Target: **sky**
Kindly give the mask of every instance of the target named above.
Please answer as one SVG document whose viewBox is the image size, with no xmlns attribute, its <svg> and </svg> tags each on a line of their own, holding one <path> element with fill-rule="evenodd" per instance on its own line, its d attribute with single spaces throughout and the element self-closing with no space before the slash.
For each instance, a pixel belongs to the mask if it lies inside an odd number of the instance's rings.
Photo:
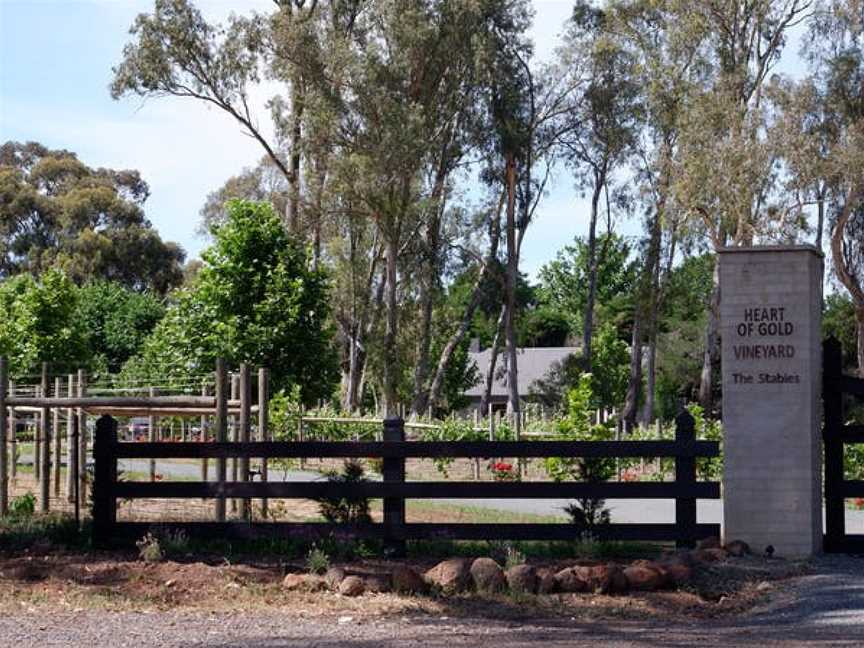
<svg viewBox="0 0 864 648">
<path fill-rule="evenodd" d="M 108 86 L 136 14 L 152 10 L 152 0 L 0 0 L 0 141 L 37 141 L 51 148 L 73 150 L 87 166 L 139 170 L 152 189 L 144 210 L 164 239 L 179 242 L 193 259 L 208 242 L 196 233 L 200 210 L 208 193 L 220 187 L 227 178 L 256 163 L 262 155 L 260 145 L 242 133 L 236 122 L 217 109 L 190 99 L 111 99 Z M 588 202 L 579 196 L 566 172 L 559 172 L 541 203 L 524 241 L 522 268 L 531 277 L 566 244 L 587 232 Z M 548 60 L 559 41 L 559 34 L 572 6 L 572 0 L 533 0 L 535 18 L 532 32 L 537 60 Z M 223 20 L 232 12 L 271 11 L 272 0 L 195 0 L 207 20 Z M 263 107 L 267 88 L 254 98 L 259 121 L 266 133 L 269 116 Z M 619 230 L 628 235 L 639 232 L 637 218 L 620 224 Z"/>
</svg>

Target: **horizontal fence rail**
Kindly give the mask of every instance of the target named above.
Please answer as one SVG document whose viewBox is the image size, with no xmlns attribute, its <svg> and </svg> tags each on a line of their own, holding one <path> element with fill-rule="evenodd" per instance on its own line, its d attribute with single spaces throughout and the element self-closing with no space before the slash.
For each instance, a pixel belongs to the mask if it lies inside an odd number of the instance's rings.
<svg viewBox="0 0 864 648">
<path fill-rule="evenodd" d="M 826 532 L 824 538 L 824 550 L 828 552 L 845 552 L 864 553 L 864 534 L 851 534 L 846 532 L 845 520 L 846 512 L 845 499 L 864 498 L 864 480 L 846 480 L 844 461 L 844 446 L 848 444 L 864 443 L 864 425 L 845 424 L 844 395 L 850 395 L 864 400 L 864 379 L 845 375 L 842 371 L 842 348 L 840 342 L 832 336 L 823 343 L 823 387 L 824 423 L 823 432 L 825 467 L 825 502 Z"/>
<path fill-rule="evenodd" d="M 326 536 L 382 539 L 395 555 L 403 552 L 406 539 L 574 540 L 587 530 L 572 524 L 534 524 L 406 523 L 405 499 L 495 499 L 502 498 L 551 499 L 675 499 L 676 519 L 674 524 L 606 524 L 590 528 L 593 537 L 604 540 L 673 541 L 681 545 L 693 545 L 699 538 L 719 535 L 719 524 L 697 524 L 696 499 L 719 499 L 720 483 L 696 481 L 696 458 L 720 456 L 719 443 L 695 440 L 694 419 L 686 412 L 677 418 L 675 441 L 613 441 L 405 442 L 404 422 L 398 417 L 383 420 L 383 442 L 233 442 L 198 443 L 118 442 L 115 420 L 105 415 L 97 423 L 95 448 L 94 515 L 94 543 L 101 544 L 145 533 L 152 523 L 116 521 L 117 499 L 210 498 L 217 501 L 217 511 L 223 511 L 226 498 L 245 500 L 283 498 L 314 499 L 352 497 L 383 499 L 383 522 L 358 525 L 336 525 L 327 523 L 231 522 L 207 522 L 163 523 L 195 535 L 230 538 L 247 538 L 268 535 L 306 539 Z M 538 458 L 561 457 L 606 458 L 675 457 L 675 480 L 671 482 L 501 482 L 405 481 L 405 459 L 442 457 L 523 457 Z M 348 484 L 325 481 L 302 482 L 296 481 L 277 482 L 227 481 L 222 474 L 217 481 L 118 482 L 117 464 L 120 459 L 214 458 L 218 459 L 280 458 L 339 457 L 382 458 L 382 480 Z"/>
<path fill-rule="evenodd" d="M 112 453 L 118 458 L 232 458 L 236 457 L 257 458 L 304 458 L 308 457 L 329 458 L 361 458 L 370 457 L 393 458 L 425 458 L 526 457 L 533 458 L 560 457 L 612 458 L 665 457 L 719 457 L 718 442 L 708 441 L 681 442 L 677 441 L 488 441 L 452 442 L 447 441 L 341 442 L 298 441 L 294 442 L 202 443 L 118 443 Z"/>
</svg>

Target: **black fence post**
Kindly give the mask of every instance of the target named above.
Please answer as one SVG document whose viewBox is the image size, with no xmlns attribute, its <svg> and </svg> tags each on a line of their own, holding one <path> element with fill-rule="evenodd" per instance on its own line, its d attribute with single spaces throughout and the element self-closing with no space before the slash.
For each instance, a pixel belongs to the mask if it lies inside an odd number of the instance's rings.
<svg viewBox="0 0 864 648">
<path fill-rule="evenodd" d="M 384 497 L 383 502 L 383 521 L 385 528 L 385 552 L 392 557 L 404 557 L 406 550 L 405 540 L 398 537 L 395 531 L 401 529 L 405 522 L 405 500 L 401 497 Z M 384 457 L 382 473 L 384 483 L 405 483 L 405 458 Z M 385 419 L 383 423 L 383 442 L 401 442 L 405 440 L 403 419 L 397 416 L 392 416 Z"/>
<path fill-rule="evenodd" d="M 109 544 L 114 533 L 116 521 L 116 508 L 115 487 L 117 480 L 117 462 L 116 455 L 117 433 L 117 421 L 108 415 L 103 415 L 96 423 L 94 449 L 93 515 L 92 537 L 94 546 L 104 547 Z"/>
<path fill-rule="evenodd" d="M 675 479 L 676 485 L 682 492 L 692 492 L 696 482 L 696 460 L 692 453 L 695 442 L 695 421 L 691 414 L 685 409 L 676 418 L 676 432 L 675 437 L 678 447 L 675 459 Z M 693 547 L 697 540 L 697 506 L 695 498 L 678 496 L 675 501 L 676 523 L 677 534 L 676 543 L 678 547 Z M 681 456 L 685 452 L 690 456 Z"/>
<path fill-rule="evenodd" d="M 843 451 L 843 440 L 839 437 L 843 423 L 843 393 L 839 382 L 842 377 L 842 345 L 836 338 L 830 337 L 823 342 L 823 392 L 824 426 L 823 432 L 824 450 L 825 500 L 826 532 L 824 542 L 824 551 L 833 551 L 845 539 L 845 505 L 842 491 L 844 476 Z"/>
</svg>

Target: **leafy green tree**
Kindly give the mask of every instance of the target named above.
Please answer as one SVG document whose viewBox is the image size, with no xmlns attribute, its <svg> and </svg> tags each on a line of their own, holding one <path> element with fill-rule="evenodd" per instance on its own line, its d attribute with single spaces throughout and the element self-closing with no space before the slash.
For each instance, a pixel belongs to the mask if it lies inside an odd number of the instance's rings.
<svg viewBox="0 0 864 648">
<path fill-rule="evenodd" d="M 682 398 L 689 400 L 697 399 L 703 361 L 701 341 L 703 337 L 707 309 L 711 299 L 715 256 L 711 254 L 686 257 L 683 262 L 671 270 L 664 285 L 664 296 L 659 319 L 657 380 L 655 388 L 656 413 L 665 420 L 672 420 L 679 412 Z"/>
<path fill-rule="evenodd" d="M 629 373 L 629 349 L 627 343 L 620 339 L 614 326 L 607 324 L 600 328 L 597 334 L 595 343 L 594 360 L 592 364 L 592 403 L 595 408 L 619 408 L 623 402 L 626 392 Z"/>
<path fill-rule="evenodd" d="M 42 362 L 50 362 L 56 368 L 68 371 L 81 367 L 87 367 L 89 362 L 88 342 L 84 328 L 76 313 L 79 302 L 78 289 L 62 271 L 50 269 L 37 279 L 29 275 L 19 275 L 0 283 L 0 353 L 9 358 L 10 372 L 13 376 L 32 375 L 38 373 Z"/>
<path fill-rule="evenodd" d="M 582 312 L 583 322 L 581 329 L 585 362 L 589 369 L 593 361 L 592 348 L 595 304 L 598 300 L 600 254 L 598 244 L 597 228 L 602 202 L 605 202 L 606 218 L 611 221 L 613 183 L 614 175 L 633 153 L 640 119 L 639 88 L 633 75 L 634 62 L 626 49 L 618 47 L 605 30 L 607 16 L 605 11 L 584 0 L 577 0 L 556 63 L 566 83 L 578 88 L 560 112 L 557 141 L 563 156 L 574 173 L 577 189 L 590 191 L 589 231 L 586 242 L 587 264 L 587 288 Z"/>
<path fill-rule="evenodd" d="M 145 342 L 141 354 L 130 360 L 123 370 L 127 375 L 168 376 L 199 376 L 211 371 L 217 357 L 223 357 L 233 367 L 244 361 L 270 368 L 274 391 L 299 384 L 303 401 L 309 403 L 331 394 L 334 386 L 336 367 L 329 317 L 327 280 L 323 272 L 309 269 L 305 248 L 289 237 L 270 204 L 232 201 L 227 204 L 227 220 L 213 229 L 214 244 L 202 253 L 203 266 L 192 284 L 178 292 L 166 315 Z"/>
<path fill-rule="evenodd" d="M 92 365 L 113 372 L 118 372 L 126 361 L 138 353 L 144 341 L 165 314 L 165 307 L 162 299 L 149 293 L 135 293 L 114 282 L 100 281 L 83 286 L 78 292 L 77 319 L 87 336 L 92 355 Z"/>
<path fill-rule="evenodd" d="M 855 369 L 857 362 L 856 358 L 857 342 L 857 324 L 854 304 L 848 296 L 835 292 L 826 295 L 823 313 L 823 337 L 833 336 L 840 341 L 844 352 L 844 366 L 849 370 Z"/>
<path fill-rule="evenodd" d="M 588 241 L 583 237 L 577 237 L 572 244 L 565 247 L 557 253 L 555 258 L 540 269 L 539 299 L 542 304 L 550 306 L 567 319 L 572 334 L 579 335 L 583 332 L 585 307 L 588 301 L 588 275 L 590 271 L 590 253 Z M 625 238 L 613 233 L 599 235 L 597 242 L 597 278 L 595 318 L 599 327 L 606 322 L 618 324 L 629 315 L 632 308 L 632 294 L 636 283 L 637 265 L 633 259 L 631 246 Z"/>
<path fill-rule="evenodd" d="M 592 387 L 594 380 L 590 374 L 583 374 L 576 385 L 569 391 L 567 400 L 568 406 L 566 416 L 559 421 L 558 434 L 560 438 L 570 441 L 602 441 L 611 440 L 614 436 L 614 423 L 611 419 L 601 425 L 594 422 L 594 404 L 597 400 Z M 592 483 L 597 483 L 608 480 L 615 473 L 615 462 L 611 459 L 559 457 L 545 459 L 545 469 L 554 481 L 582 481 Z M 604 500 L 591 498 L 579 498 L 567 506 L 565 510 L 580 531 L 590 531 L 592 527 L 610 522 L 610 514 L 604 505 Z"/>
<path fill-rule="evenodd" d="M 521 313 L 518 319 L 518 343 L 520 347 L 560 347 L 566 345 L 571 332 L 570 323 L 565 313 L 547 304 L 540 303 Z"/>
<path fill-rule="evenodd" d="M 835 275 L 852 299 L 855 309 L 857 332 L 856 357 L 859 376 L 864 377 L 864 181 L 860 172 L 864 161 L 864 48 L 864 21 L 861 3 L 856 0 L 825 0 L 819 4 L 805 49 L 809 54 L 814 80 L 821 101 L 817 101 L 821 128 L 830 134 L 818 160 L 815 177 L 805 173 L 803 181 L 816 180 L 827 184 L 830 203 L 829 217 L 831 222 L 831 256 Z"/>
<path fill-rule="evenodd" d="M 7 277 L 20 272 L 39 274 L 48 268 L 56 266 L 62 268 L 68 277 L 79 284 L 99 279 L 116 281 L 133 290 L 164 293 L 181 283 L 185 254 L 178 244 L 162 241 L 145 216 L 143 207 L 150 190 L 137 171 L 89 168 L 68 151 L 49 149 L 37 143 L 7 142 L 0 147 L 0 277 Z"/>
</svg>

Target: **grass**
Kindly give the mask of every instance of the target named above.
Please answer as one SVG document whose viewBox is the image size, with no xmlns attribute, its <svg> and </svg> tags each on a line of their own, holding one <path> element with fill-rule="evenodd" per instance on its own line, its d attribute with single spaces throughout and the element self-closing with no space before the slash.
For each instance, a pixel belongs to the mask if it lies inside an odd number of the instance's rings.
<svg viewBox="0 0 864 648">
<path fill-rule="evenodd" d="M 447 521 L 455 522 L 492 523 L 560 523 L 567 521 L 564 515 L 560 516 L 499 510 L 480 506 L 464 505 L 424 500 L 407 500 L 406 505 L 406 517 L 411 521 L 423 522 L 432 518 L 436 520 L 443 517 L 452 518 Z"/>
<path fill-rule="evenodd" d="M 123 481 L 146 482 L 150 482 L 150 471 L 122 470 L 120 476 Z M 165 480 L 174 481 L 187 482 L 200 481 L 200 477 L 189 475 L 170 475 Z M 157 475 L 159 472 L 157 469 Z"/>
<path fill-rule="evenodd" d="M 414 558 L 460 556 L 466 557 L 487 556 L 501 553 L 503 546 L 508 545 L 522 553 L 526 558 L 540 561 L 569 560 L 625 560 L 643 558 L 655 558 L 668 546 L 652 543 L 613 541 L 596 541 L 587 549 L 584 543 L 560 541 L 516 541 L 512 542 L 490 541 L 443 541 L 412 541 L 408 543 L 408 554 Z"/>
<path fill-rule="evenodd" d="M 81 529 L 76 526 L 74 518 L 66 514 L 58 513 L 50 513 L 25 516 L 10 516 L 0 517 L 0 550 L 11 551 L 19 551 L 47 541 L 54 545 L 59 545 L 76 550 L 88 550 L 90 546 L 90 535 L 89 522 L 85 522 Z"/>
</svg>

